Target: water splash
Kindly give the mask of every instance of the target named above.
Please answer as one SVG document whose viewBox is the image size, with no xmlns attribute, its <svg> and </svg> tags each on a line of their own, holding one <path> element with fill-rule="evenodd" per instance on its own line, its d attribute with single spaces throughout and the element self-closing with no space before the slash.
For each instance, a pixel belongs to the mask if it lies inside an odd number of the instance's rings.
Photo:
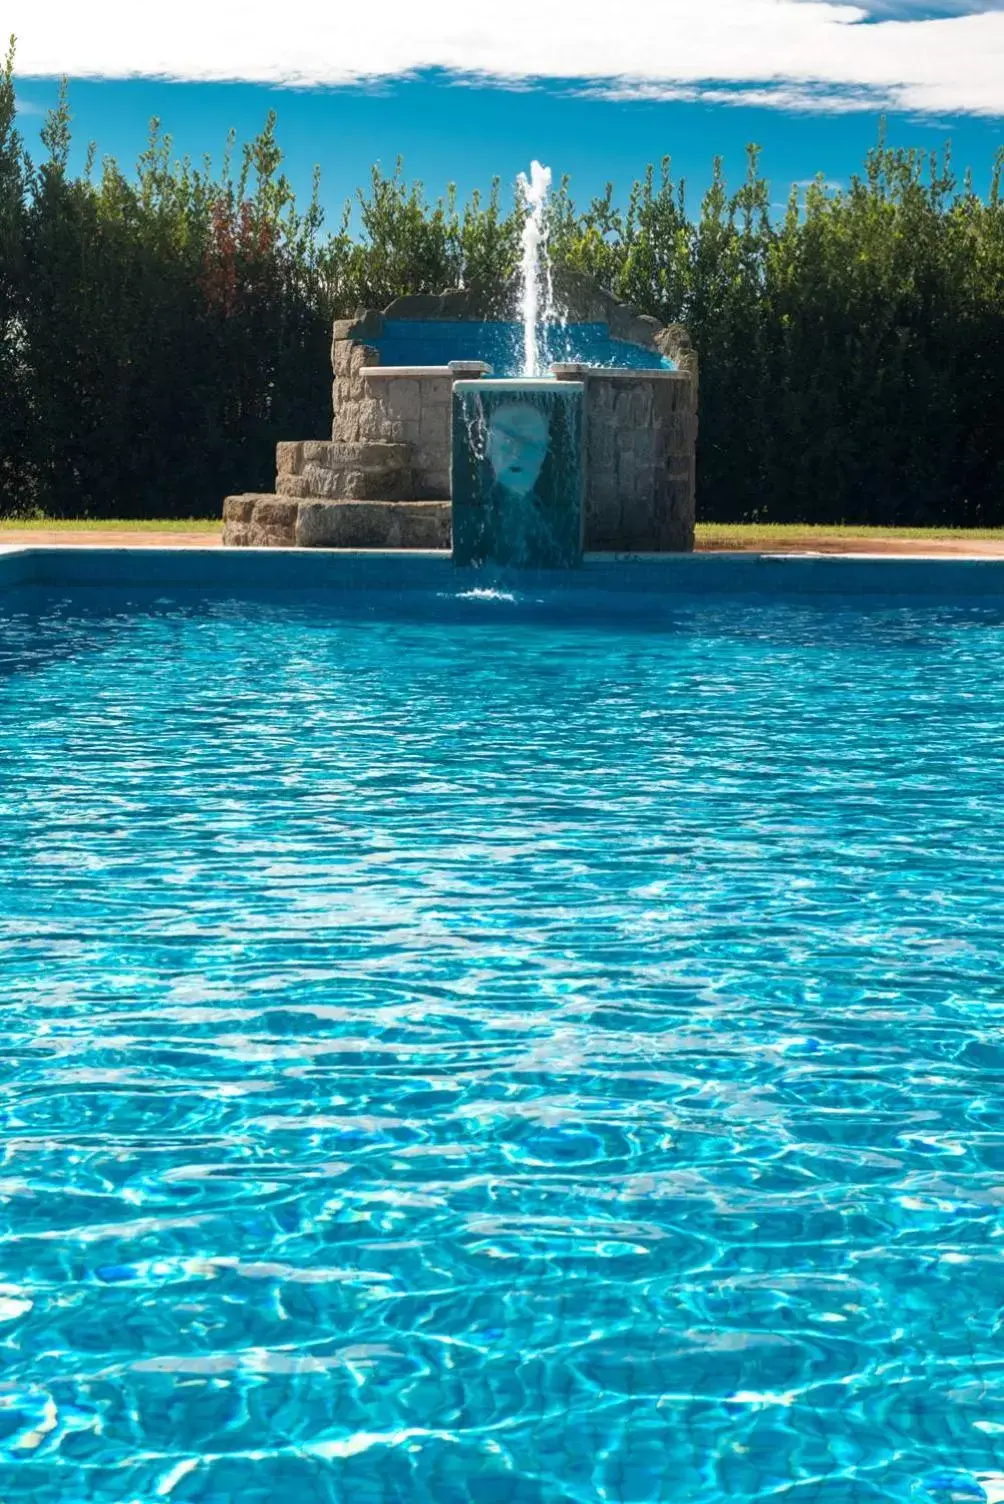
<svg viewBox="0 0 1004 1504">
<path fill-rule="evenodd" d="M 528 212 L 522 234 L 521 281 L 521 311 L 523 327 L 524 354 L 522 375 L 528 377 L 545 376 L 546 339 L 541 339 L 539 326 L 542 321 L 545 326 L 555 320 L 553 287 L 548 249 L 547 201 L 552 179 L 551 169 L 533 160 L 529 177 L 521 173 L 518 180 Z"/>
<path fill-rule="evenodd" d="M 453 598 L 461 600 L 490 601 L 495 602 L 516 603 L 518 598 L 514 593 L 497 588 L 483 587 L 457 593 Z"/>
</svg>

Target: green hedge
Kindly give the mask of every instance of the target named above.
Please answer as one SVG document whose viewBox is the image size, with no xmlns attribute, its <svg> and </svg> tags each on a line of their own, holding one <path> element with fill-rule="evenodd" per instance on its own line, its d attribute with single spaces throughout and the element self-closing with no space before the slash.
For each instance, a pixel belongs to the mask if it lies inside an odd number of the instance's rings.
<svg viewBox="0 0 1004 1504">
<path fill-rule="evenodd" d="M 59 517 L 215 515 L 228 491 L 271 488 L 276 440 L 327 433 L 330 421 L 329 331 L 332 318 L 407 292 L 508 279 L 518 258 L 521 205 L 503 204 L 497 181 L 487 197 L 428 203 L 420 187 L 376 171 L 354 206 L 360 233 L 351 235 L 349 209 L 336 232 L 324 234 L 316 197 L 300 211 L 282 169 L 273 115 L 260 136 L 220 169 L 176 162 L 156 123 L 132 178 L 111 161 L 69 174 L 70 118 L 65 91 L 43 130 L 44 162 L 32 164 L 14 127 L 13 46 L 0 80 L 0 515 L 38 510 Z M 644 312 L 689 325 L 701 359 L 700 515 L 704 520 L 1004 526 L 1004 212 L 999 155 L 986 199 L 952 176 L 950 158 L 889 149 L 881 138 L 846 193 L 813 186 L 778 219 L 752 147 L 743 185 L 730 193 L 719 161 L 696 219 L 666 162 L 636 183 L 623 210 L 608 193 L 579 209 L 564 183 L 552 201 L 550 235 L 553 258 L 586 272 Z"/>
</svg>

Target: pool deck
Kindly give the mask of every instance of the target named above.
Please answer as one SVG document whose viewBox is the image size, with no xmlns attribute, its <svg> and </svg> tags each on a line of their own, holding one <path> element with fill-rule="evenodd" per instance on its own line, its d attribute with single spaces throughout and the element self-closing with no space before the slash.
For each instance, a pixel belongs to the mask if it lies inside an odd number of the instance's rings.
<svg viewBox="0 0 1004 1504">
<path fill-rule="evenodd" d="M 1004 558 L 1004 539 L 871 537 L 866 535 L 817 540 L 808 535 L 804 539 L 794 538 L 780 539 L 766 551 L 762 545 L 737 542 L 699 546 L 697 551 L 705 553 L 751 553 L 870 556 L 926 558 L 942 557 L 975 559 Z M 0 548 L 22 546 L 58 548 L 201 549 L 222 547 L 221 537 L 218 533 L 197 531 L 137 531 L 110 527 L 106 529 L 0 529 Z"/>
<path fill-rule="evenodd" d="M 196 531 L 115 529 L 111 527 L 107 529 L 90 528 L 86 529 L 10 528 L 0 529 L 0 548 L 8 546 L 117 548 L 217 548 L 222 546 L 221 533 Z"/>
</svg>

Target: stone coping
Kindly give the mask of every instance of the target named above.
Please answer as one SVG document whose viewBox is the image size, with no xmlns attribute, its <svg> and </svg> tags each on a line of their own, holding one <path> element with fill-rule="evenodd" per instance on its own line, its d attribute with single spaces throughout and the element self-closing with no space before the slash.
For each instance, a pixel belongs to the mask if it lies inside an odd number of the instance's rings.
<svg viewBox="0 0 1004 1504">
<path fill-rule="evenodd" d="M 381 365 L 364 366 L 360 368 L 361 374 L 368 378 L 392 378 L 415 379 L 427 377 L 447 378 L 457 376 L 489 376 L 492 371 L 491 365 L 485 362 L 460 360 L 444 365 L 385 366 Z"/>
<path fill-rule="evenodd" d="M 660 367 L 639 368 L 598 366 L 574 363 L 561 363 L 552 367 L 553 375 L 539 378 L 485 376 L 487 380 L 527 385 L 536 384 L 552 387 L 557 383 L 567 385 L 570 379 L 597 377 L 607 380 L 637 381 L 668 380 L 689 381 L 690 372 Z M 470 371 L 475 363 L 457 362 L 446 366 L 425 365 L 399 366 L 368 365 L 361 367 L 360 374 L 368 380 L 381 379 L 417 379 L 434 377 L 447 378 L 458 376 L 459 370 Z M 482 368 L 488 373 L 491 368 L 486 365 Z M 457 381 L 471 379 L 465 376 Z"/>
<path fill-rule="evenodd" d="M 386 366 L 374 365 L 360 367 L 360 374 L 367 379 L 387 379 L 396 378 L 413 379 L 433 377 L 449 378 L 454 374 L 449 366 Z"/>
<path fill-rule="evenodd" d="M 210 599 L 233 594 L 255 597 L 277 591 L 372 589 L 395 594 L 427 594 L 455 600 L 475 591 L 502 591 L 532 606 L 538 589 L 573 600 L 629 605 L 646 596 L 660 598 L 663 606 L 707 596 L 765 601 L 777 598 L 827 597 L 847 602 L 868 597 L 942 601 L 963 605 L 983 599 L 1004 603 L 1004 558 L 985 558 L 727 553 L 638 555 L 587 554 L 580 568 L 557 571 L 510 571 L 456 568 L 446 551 L 184 547 L 144 548 L 0 546 L 0 594 L 27 585 L 191 590 Z M 489 594 L 482 603 L 486 610 L 504 608 L 508 601 Z"/>
</svg>

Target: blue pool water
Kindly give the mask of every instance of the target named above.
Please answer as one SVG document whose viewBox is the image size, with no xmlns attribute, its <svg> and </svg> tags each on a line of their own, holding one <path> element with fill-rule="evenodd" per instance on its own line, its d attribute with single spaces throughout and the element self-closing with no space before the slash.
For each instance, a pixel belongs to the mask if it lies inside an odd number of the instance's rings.
<svg viewBox="0 0 1004 1504">
<path fill-rule="evenodd" d="M 524 374 L 524 329 L 522 323 L 477 321 L 384 319 L 382 337 L 371 342 L 380 350 L 382 365 L 445 365 L 454 360 L 475 360 L 489 363 L 496 377 L 514 377 Z M 544 352 L 544 368 L 556 362 L 582 362 L 606 368 L 673 369 L 673 363 L 656 351 L 611 336 L 607 325 L 600 323 L 542 324 L 538 330 L 538 345 Z"/>
<path fill-rule="evenodd" d="M 0 1493 L 5 1504 L 173 1500 L 377 1504 L 588 1504 L 609 1501 L 937 1504 L 1004 1499 L 1004 673 L 1004 608 L 994 605 L 705 600 L 574 615 L 558 601 L 506 597 L 240 601 L 25 589 L 0 601 Z"/>
</svg>

